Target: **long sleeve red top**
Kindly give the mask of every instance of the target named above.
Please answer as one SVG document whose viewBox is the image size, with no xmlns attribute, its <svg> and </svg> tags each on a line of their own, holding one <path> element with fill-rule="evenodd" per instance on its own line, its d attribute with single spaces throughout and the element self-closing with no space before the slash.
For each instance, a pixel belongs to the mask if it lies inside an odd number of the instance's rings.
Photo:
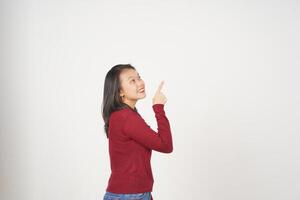
<svg viewBox="0 0 300 200">
<path fill-rule="evenodd" d="M 164 110 L 164 104 L 154 104 L 152 107 L 155 113 L 157 124 L 157 132 L 151 129 L 151 128 L 138 113 L 129 108 L 125 108 L 111 113 L 109 124 L 109 153 L 110 157 L 111 173 L 106 191 L 114 193 L 138 193 L 151 192 L 152 190 L 154 181 L 151 168 L 151 156 L 152 150 L 165 153 L 171 153 L 173 149 L 171 130 L 169 122 Z"/>
</svg>

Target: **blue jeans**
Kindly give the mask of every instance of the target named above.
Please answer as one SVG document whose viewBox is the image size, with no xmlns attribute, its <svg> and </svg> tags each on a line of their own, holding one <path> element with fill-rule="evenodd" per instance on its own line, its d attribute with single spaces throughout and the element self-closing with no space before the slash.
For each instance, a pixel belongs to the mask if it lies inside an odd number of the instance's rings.
<svg viewBox="0 0 300 200">
<path fill-rule="evenodd" d="M 140 193 L 128 194 L 120 194 L 108 192 L 106 191 L 105 195 L 104 196 L 103 200 L 150 200 L 151 198 L 151 192 Z"/>
</svg>

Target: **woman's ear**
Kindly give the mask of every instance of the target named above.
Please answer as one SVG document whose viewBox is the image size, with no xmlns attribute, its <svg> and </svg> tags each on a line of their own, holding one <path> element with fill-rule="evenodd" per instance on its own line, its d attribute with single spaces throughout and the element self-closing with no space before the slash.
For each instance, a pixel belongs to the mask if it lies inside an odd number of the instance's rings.
<svg viewBox="0 0 300 200">
<path fill-rule="evenodd" d="M 120 97 L 124 97 L 125 96 L 122 89 L 121 89 L 119 93 Z"/>
</svg>

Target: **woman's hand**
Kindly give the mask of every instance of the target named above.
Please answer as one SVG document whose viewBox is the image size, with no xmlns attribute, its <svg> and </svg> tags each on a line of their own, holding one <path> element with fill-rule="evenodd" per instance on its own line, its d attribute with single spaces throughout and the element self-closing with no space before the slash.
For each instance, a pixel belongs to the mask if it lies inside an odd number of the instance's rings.
<svg viewBox="0 0 300 200">
<path fill-rule="evenodd" d="M 153 105 L 156 104 L 165 104 L 167 102 L 167 98 L 165 96 L 161 91 L 164 83 L 164 81 L 162 81 L 159 86 L 153 98 Z"/>
</svg>

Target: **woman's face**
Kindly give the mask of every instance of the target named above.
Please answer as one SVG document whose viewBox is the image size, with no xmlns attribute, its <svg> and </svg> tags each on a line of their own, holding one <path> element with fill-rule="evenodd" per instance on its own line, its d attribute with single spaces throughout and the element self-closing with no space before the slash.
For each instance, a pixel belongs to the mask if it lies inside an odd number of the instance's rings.
<svg viewBox="0 0 300 200">
<path fill-rule="evenodd" d="M 145 84 L 136 70 L 132 69 L 126 69 L 121 72 L 120 77 L 121 88 L 120 95 L 122 98 L 124 102 L 129 101 L 136 101 L 136 100 L 144 98 L 146 96 L 145 89 Z"/>
</svg>

